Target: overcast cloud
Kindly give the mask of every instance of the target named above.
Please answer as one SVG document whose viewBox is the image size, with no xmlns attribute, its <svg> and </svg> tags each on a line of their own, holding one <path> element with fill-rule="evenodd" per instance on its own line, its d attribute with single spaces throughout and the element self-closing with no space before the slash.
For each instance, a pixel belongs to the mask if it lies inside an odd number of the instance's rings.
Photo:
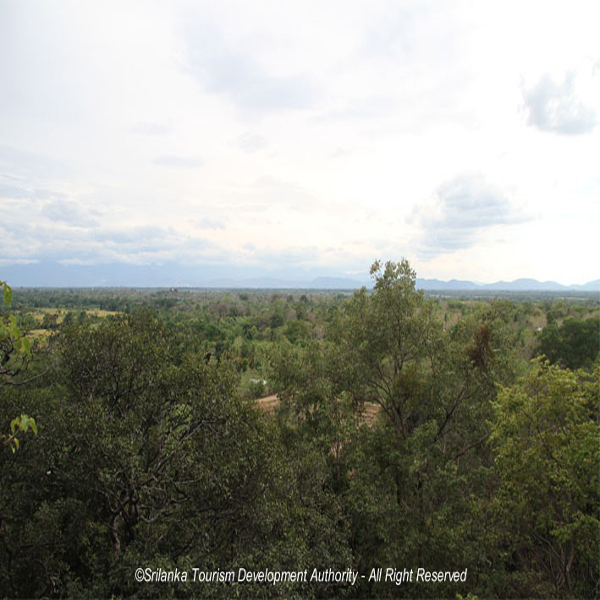
<svg viewBox="0 0 600 600">
<path fill-rule="evenodd" d="M 530 89 L 524 91 L 524 99 L 528 114 L 528 123 L 543 131 L 569 135 L 578 135 L 592 132 L 597 125 L 597 112 L 592 106 L 586 105 L 582 98 L 578 96 L 576 88 L 576 75 L 575 71 L 568 71 L 561 82 L 555 82 L 549 74 L 544 74 L 537 84 Z"/>
<path fill-rule="evenodd" d="M 160 166 L 189 169 L 194 169 L 202 166 L 203 162 L 202 160 L 194 157 L 172 156 L 162 156 L 153 160 L 153 163 Z"/>
<path fill-rule="evenodd" d="M 228 99 L 241 109 L 250 111 L 269 112 L 293 109 L 308 108 L 314 105 L 316 92 L 308 77 L 297 74 L 293 76 L 270 73 L 251 57 L 243 48 L 237 49 L 228 46 L 218 29 L 213 28 L 204 24 L 201 16 L 196 16 L 196 22 L 187 23 L 183 38 L 186 44 L 189 71 L 196 77 L 201 86 L 210 92 L 226 95 Z"/>
<path fill-rule="evenodd" d="M 505 190 L 488 182 L 479 174 L 460 176 L 439 186 L 431 200 L 418 207 L 408 219 L 408 223 L 414 223 L 420 226 L 422 231 L 419 239 L 420 255 L 431 258 L 461 249 L 469 248 L 477 244 L 492 227 L 516 225 L 532 220 L 511 203 L 510 194 Z"/>
<path fill-rule="evenodd" d="M 294 1 L 186 0 L 137 2 L 133 0 L 0 0 L 0 261 L 2 265 L 52 260 L 67 264 L 204 265 L 254 273 L 293 268 L 339 276 L 365 274 L 373 260 L 408 258 L 420 277 L 490 281 L 524 277 L 578 284 L 598 278 L 596 237 L 600 222 L 598 153 L 600 96 L 600 9 L 591 1 L 532 3 L 453 0 Z"/>
</svg>

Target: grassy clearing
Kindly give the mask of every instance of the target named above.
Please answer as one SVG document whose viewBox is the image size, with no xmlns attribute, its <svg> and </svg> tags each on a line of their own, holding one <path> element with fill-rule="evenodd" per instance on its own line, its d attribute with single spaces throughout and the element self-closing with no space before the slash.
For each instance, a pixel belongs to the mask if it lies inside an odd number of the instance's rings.
<svg viewBox="0 0 600 600">
<path fill-rule="evenodd" d="M 77 316 L 83 312 L 89 317 L 103 318 L 120 314 L 118 311 L 112 311 L 101 309 L 67 309 L 45 308 L 36 308 L 35 310 L 27 313 L 39 323 L 43 321 L 44 317 L 48 315 L 52 316 L 57 315 L 57 323 L 61 324 L 66 315 L 70 313 Z"/>
</svg>

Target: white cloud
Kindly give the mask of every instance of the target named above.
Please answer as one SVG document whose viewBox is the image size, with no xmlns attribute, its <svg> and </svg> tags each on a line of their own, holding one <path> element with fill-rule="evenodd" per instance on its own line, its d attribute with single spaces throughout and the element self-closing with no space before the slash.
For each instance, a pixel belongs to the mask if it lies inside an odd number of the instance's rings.
<svg viewBox="0 0 600 600">
<path fill-rule="evenodd" d="M 71 200 L 57 199 L 52 199 L 51 201 L 44 203 L 40 213 L 54 223 L 64 223 L 74 227 L 90 228 L 97 227 L 99 223 L 98 218 L 100 212 L 95 209 L 91 209 Z"/>
<path fill-rule="evenodd" d="M 508 191 L 487 181 L 480 173 L 460 176 L 439 186 L 432 198 L 415 209 L 409 218 L 409 222 L 414 223 L 422 228 L 419 238 L 419 254 L 424 258 L 433 258 L 440 255 L 471 247 L 480 241 L 480 235 L 493 227 L 521 224 L 532 219 L 514 206 Z"/>
<path fill-rule="evenodd" d="M 543 131 L 568 135 L 578 135 L 592 132 L 596 127 L 598 120 L 596 109 L 584 100 L 580 98 L 577 92 L 577 74 L 573 71 L 568 71 L 561 82 L 557 82 L 548 74 L 543 75 L 539 81 L 532 87 L 523 91 L 525 106 L 528 113 L 528 123 L 533 126 Z"/>
</svg>

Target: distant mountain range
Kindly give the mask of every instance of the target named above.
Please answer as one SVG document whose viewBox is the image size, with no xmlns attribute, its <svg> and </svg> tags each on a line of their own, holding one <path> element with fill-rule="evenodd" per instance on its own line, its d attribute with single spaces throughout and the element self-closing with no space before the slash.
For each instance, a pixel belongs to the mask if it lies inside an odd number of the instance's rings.
<svg viewBox="0 0 600 600">
<path fill-rule="evenodd" d="M 166 288 L 173 287 L 247 289 L 287 289 L 350 290 L 371 286 L 373 282 L 367 277 L 354 278 L 320 275 L 318 271 L 282 268 L 265 275 L 264 270 L 242 266 L 202 265 L 187 265 L 171 264 L 147 266 L 121 264 L 103 265 L 77 265 L 48 261 L 37 263 L 0 266 L 0 278 L 14 287 L 134 287 Z M 562 292 L 576 291 L 589 292 L 600 292 L 600 278 L 582 285 L 566 286 L 552 281 L 540 282 L 533 279 L 520 279 L 510 282 L 504 281 L 488 284 L 478 284 L 471 281 L 457 280 L 443 281 L 435 279 L 417 278 L 417 287 L 427 291 L 457 291 Z"/>
<path fill-rule="evenodd" d="M 525 291 L 584 291 L 591 292 L 600 291 L 600 279 L 595 280 L 582 285 L 572 285 L 566 286 L 552 281 L 540 282 L 534 279 L 518 279 L 511 282 L 502 281 L 489 284 L 477 284 L 470 281 L 463 281 L 453 280 L 446 282 L 434 279 L 421 279 L 417 278 L 417 287 L 426 290 L 437 290 L 441 291 L 453 290 L 510 291 L 514 292 Z"/>
</svg>

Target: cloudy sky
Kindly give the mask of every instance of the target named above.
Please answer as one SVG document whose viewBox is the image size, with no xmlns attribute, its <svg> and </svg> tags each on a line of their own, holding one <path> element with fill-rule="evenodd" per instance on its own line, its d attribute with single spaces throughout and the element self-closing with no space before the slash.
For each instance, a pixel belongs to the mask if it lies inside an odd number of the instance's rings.
<svg viewBox="0 0 600 600">
<path fill-rule="evenodd" d="M 368 0 L 237 1 L 0 0 L 0 269 L 49 261 L 70 265 L 206 265 L 217 269 L 244 268 L 267 274 L 275 269 L 345 276 L 365 275 L 373 260 L 408 258 L 420 277 L 488 282 L 529 277 L 569 284 L 598 279 L 600 210 L 600 5 L 596 2 Z"/>
</svg>

